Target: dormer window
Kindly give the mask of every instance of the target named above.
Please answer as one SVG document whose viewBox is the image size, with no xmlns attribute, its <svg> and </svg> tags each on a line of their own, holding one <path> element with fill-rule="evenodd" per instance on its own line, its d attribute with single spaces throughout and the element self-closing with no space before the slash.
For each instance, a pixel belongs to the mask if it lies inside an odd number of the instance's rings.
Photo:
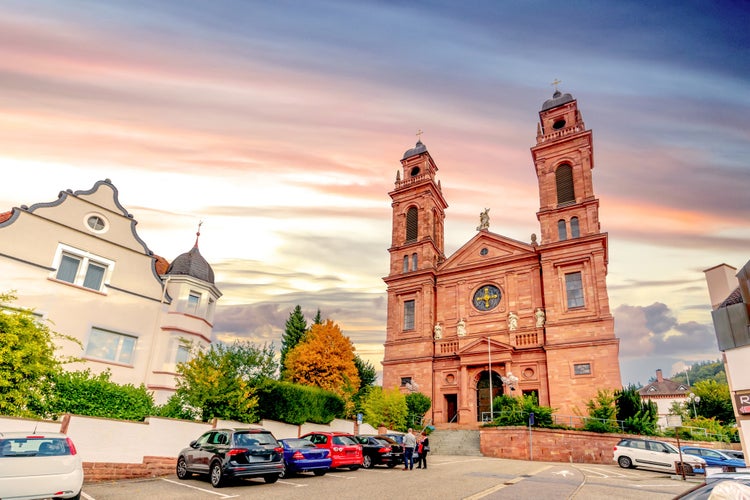
<svg viewBox="0 0 750 500">
<path fill-rule="evenodd" d="M 655 392 L 658 390 L 653 386 L 651 386 L 648 390 L 648 392 Z"/>
</svg>

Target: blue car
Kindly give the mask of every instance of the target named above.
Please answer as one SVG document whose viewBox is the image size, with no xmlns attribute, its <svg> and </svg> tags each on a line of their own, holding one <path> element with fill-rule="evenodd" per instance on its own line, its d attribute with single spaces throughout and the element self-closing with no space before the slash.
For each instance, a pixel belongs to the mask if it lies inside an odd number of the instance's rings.
<svg viewBox="0 0 750 500">
<path fill-rule="evenodd" d="M 284 465 L 284 469 L 280 477 L 284 478 L 302 472 L 312 472 L 317 476 L 323 476 L 329 469 L 333 460 L 329 456 L 330 450 L 323 448 L 319 448 L 309 440 L 297 438 L 279 439 L 279 442 L 283 446 Z"/>
<path fill-rule="evenodd" d="M 745 468 L 746 466 L 744 461 L 730 456 L 723 452 L 717 450 L 706 448 L 690 446 L 681 447 L 682 452 L 688 454 L 700 457 L 706 462 L 707 466 L 712 467 Z"/>
</svg>

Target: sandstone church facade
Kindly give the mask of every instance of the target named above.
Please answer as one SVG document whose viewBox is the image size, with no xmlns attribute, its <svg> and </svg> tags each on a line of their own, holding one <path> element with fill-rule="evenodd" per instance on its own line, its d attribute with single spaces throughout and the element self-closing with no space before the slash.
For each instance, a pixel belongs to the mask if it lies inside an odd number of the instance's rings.
<svg viewBox="0 0 750 500">
<path fill-rule="evenodd" d="M 448 205 L 436 176 L 438 166 L 421 140 L 403 155 L 394 190 L 390 192 L 393 210 L 389 276 L 385 277 L 388 297 L 388 314 L 383 371 L 383 387 L 418 390 L 433 399 L 429 417 L 436 424 L 452 422 L 474 425 L 488 419 L 493 410 L 490 396 L 536 394 L 541 405 L 553 407 L 558 415 L 586 414 L 586 404 L 601 389 L 620 389 L 619 340 L 615 337 L 607 290 L 608 238 L 601 230 L 592 174 L 594 165 L 592 132 L 586 129 L 576 100 L 569 94 L 556 91 L 539 112 L 536 143 L 530 150 L 538 181 L 540 241 L 533 234 L 528 244 L 491 232 L 488 210 L 481 213 L 477 234 L 452 255 L 444 255 L 444 218 Z"/>
</svg>

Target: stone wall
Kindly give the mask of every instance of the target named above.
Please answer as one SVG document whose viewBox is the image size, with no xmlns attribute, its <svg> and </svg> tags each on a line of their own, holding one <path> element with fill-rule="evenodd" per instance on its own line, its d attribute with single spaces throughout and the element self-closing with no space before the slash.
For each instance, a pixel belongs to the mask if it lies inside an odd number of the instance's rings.
<svg viewBox="0 0 750 500">
<path fill-rule="evenodd" d="M 534 428 L 530 433 L 528 427 L 500 427 L 498 428 L 483 428 L 480 432 L 480 444 L 482 455 L 490 457 L 524 460 L 601 464 L 613 464 L 613 448 L 623 437 L 634 437 L 633 435 L 619 434 L 602 434 L 593 432 Z M 690 441 L 690 445 L 712 448 L 729 448 L 728 443 Z M 677 445 L 676 440 L 668 438 L 656 437 L 654 439 Z M 686 444 L 682 440 L 681 447 Z"/>
</svg>

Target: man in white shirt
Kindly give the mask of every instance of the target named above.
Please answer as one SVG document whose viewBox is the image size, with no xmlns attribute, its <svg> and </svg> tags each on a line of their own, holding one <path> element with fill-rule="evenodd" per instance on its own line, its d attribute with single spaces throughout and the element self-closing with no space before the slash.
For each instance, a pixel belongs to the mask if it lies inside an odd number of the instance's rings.
<svg viewBox="0 0 750 500">
<path fill-rule="evenodd" d="M 412 429 L 413 428 L 409 428 L 407 434 L 405 434 L 403 439 L 404 455 L 404 470 L 413 470 L 413 454 L 417 444 L 417 441 Z"/>
</svg>

